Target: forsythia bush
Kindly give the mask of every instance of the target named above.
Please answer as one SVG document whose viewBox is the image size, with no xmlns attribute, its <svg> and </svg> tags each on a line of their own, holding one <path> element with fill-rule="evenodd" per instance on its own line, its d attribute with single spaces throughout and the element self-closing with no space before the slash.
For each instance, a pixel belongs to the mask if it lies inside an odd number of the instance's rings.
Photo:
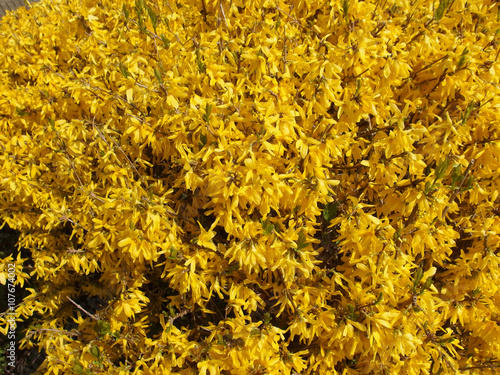
<svg viewBox="0 0 500 375">
<path fill-rule="evenodd" d="M 35 345 L 46 355 L 39 374 L 465 374 L 496 373 L 500 368 L 500 130 L 500 7 L 496 0 L 321 0 L 136 0 L 44 0 L 32 8 L 7 15 L 0 23 L 0 213 L 3 223 L 20 232 L 19 251 L 3 258 L 0 266 L 4 275 L 8 262 L 17 264 L 16 284 L 29 292 L 16 308 L 18 320 L 31 324 L 19 345 L 27 349 Z M 7 333 L 6 315 L 2 314 L 2 332 Z"/>
</svg>

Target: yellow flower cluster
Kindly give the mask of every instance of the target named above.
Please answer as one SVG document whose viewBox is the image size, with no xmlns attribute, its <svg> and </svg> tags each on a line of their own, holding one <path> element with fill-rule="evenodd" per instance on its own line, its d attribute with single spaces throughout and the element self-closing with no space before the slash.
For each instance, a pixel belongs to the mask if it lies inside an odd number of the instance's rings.
<svg viewBox="0 0 500 375">
<path fill-rule="evenodd" d="M 36 345 L 47 354 L 39 370 L 42 374 L 343 374 L 493 374 L 500 370 L 500 130 L 499 62 L 500 46 L 500 7 L 495 0 L 135 0 L 43 0 L 32 7 L 9 14 L 0 21 L 0 212 L 2 223 L 20 232 L 19 251 L 0 260 L 0 282 L 5 283 L 6 264 L 16 263 L 18 285 L 27 289 L 16 311 L 19 320 L 30 325 L 20 344 L 27 349 Z M 4 313 L 0 317 L 2 333 L 9 329 Z"/>
</svg>

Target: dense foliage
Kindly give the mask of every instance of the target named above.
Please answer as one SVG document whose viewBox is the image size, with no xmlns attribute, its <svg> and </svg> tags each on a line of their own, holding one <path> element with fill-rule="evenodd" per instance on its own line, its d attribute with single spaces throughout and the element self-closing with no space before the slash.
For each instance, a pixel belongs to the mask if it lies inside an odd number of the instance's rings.
<svg viewBox="0 0 500 375">
<path fill-rule="evenodd" d="M 7 264 L 17 264 L 16 284 L 28 292 L 17 308 L 18 320 L 30 323 L 19 345 L 28 348 L 36 344 L 46 355 L 40 374 L 116 374 L 466 374 L 495 373 L 500 366 L 500 235 L 499 194 L 500 188 L 499 5 L 491 0 L 373 0 L 369 1 L 241 0 L 118 0 L 44 0 L 30 9 L 7 15 L 0 23 L 0 218 L 10 227 L 20 232 L 19 250 L 0 261 L 0 281 L 4 284 Z M 4 313 L 0 319 L 3 334 L 8 328 Z"/>
</svg>

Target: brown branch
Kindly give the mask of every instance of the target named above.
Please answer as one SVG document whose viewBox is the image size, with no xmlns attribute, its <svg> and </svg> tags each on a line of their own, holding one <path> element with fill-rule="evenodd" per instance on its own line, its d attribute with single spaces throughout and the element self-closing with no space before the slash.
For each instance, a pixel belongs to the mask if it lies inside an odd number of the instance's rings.
<svg viewBox="0 0 500 375">
<path fill-rule="evenodd" d="M 188 313 L 192 311 L 188 309 L 185 309 L 173 316 L 168 319 L 170 324 L 173 325 L 173 322 L 177 319 L 182 317 L 188 314 Z"/>
<path fill-rule="evenodd" d="M 419 70 L 415 72 L 413 72 L 410 76 L 414 79 L 418 73 L 419 73 L 429 68 L 435 64 L 448 57 L 448 55 L 445 55 L 437 60 L 425 66 Z"/>
<path fill-rule="evenodd" d="M 57 131 L 54 126 L 54 130 L 57 138 L 61 144 L 63 148 L 63 150 L 70 165 L 70 166 L 74 173 L 82 189 L 86 189 L 79 175 L 76 170 L 75 166 L 67 149 L 67 147 L 65 143 L 61 138 L 58 131 Z"/>
<path fill-rule="evenodd" d="M 487 369 L 500 368 L 500 361 L 490 361 L 492 362 L 487 362 L 476 364 L 472 366 L 467 366 L 459 368 L 460 371 L 465 371 L 473 369 Z"/>
<path fill-rule="evenodd" d="M 289 17 L 295 23 L 300 27 L 306 31 L 308 30 L 301 24 L 300 24 L 298 20 L 289 14 L 284 11 L 278 6 L 276 6 L 276 9 L 280 12 Z"/>
<path fill-rule="evenodd" d="M 295 316 L 298 312 L 298 309 L 296 304 L 291 293 L 289 288 L 286 285 L 285 279 L 283 274 L 282 272 L 278 272 L 279 275 L 282 282 L 284 286 L 284 292 L 285 296 L 290 303 L 291 303 L 292 307 L 294 310 L 294 314 Z"/>
<path fill-rule="evenodd" d="M 448 68 L 446 68 L 439 78 L 437 83 L 436 84 L 429 93 L 426 94 L 426 98 L 428 98 L 429 95 L 436 90 L 436 89 L 444 80 L 448 74 Z"/>
<path fill-rule="evenodd" d="M 412 211 L 406 220 L 405 219 L 404 226 L 406 227 L 414 223 L 414 222 L 417 218 L 418 212 L 418 203 L 415 203 L 414 207 Z"/>
<path fill-rule="evenodd" d="M 71 336 L 79 336 L 82 334 L 79 332 L 73 332 L 65 330 L 56 329 L 52 329 L 40 328 L 41 329 L 32 330 L 27 332 L 27 338 L 31 338 L 35 333 L 38 334 L 42 333 L 43 332 L 52 332 L 61 334 L 65 334 Z"/>
<path fill-rule="evenodd" d="M 366 69 L 362 72 L 357 75 L 352 77 L 352 79 L 356 79 L 358 78 L 369 70 L 369 68 Z"/>
<path fill-rule="evenodd" d="M 335 165 L 331 167 L 332 169 L 349 170 L 353 169 L 357 169 L 361 167 L 366 167 L 360 164 L 357 164 L 352 166 L 347 166 Z"/>
<path fill-rule="evenodd" d="M 93 319 L 98 321 L 100 320 L 97 316 L 92 314 L 87 311 L 81 306 L 79 305 L 75 302 L 68 296 L 66 298 L 79 309 L 85 313 L 86 314 Z"/>
<path fill-rule="evenodd" d="M 128 162 L 131 167 L 137 174 L 140 180 L 144 182 L 144 178 L 143 177 L 132 162 L 128 156 L 124 151 L 112 137 L 108 135 L 108 137 L 113 143 L 117 149 L 121 152 Z M 98 130 L 93 121 L 92 123 L 93 127 L 98 131 L 101 136 L 101 138 L 105 140 L 105 136 Z"/>
</svg>

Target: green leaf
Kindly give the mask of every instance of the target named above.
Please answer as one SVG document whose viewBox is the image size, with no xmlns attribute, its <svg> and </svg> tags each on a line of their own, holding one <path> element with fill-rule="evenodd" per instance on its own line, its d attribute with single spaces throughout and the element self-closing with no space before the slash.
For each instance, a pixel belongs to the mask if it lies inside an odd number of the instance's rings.
<svg viewBox="0 0 500 375">
<path fill-rule="evenodd" d="M 462 186 L 462 191 L 467 191 L 472 189 L 473 188 L 475 179 L 474 176 L 469 176 L 467 179 L 467 183 L 466 181 L 465 186 Z"/>
<path fill-rule="evenodd" d="M 92 346 L 90 350 L 90 352 L 94 357 L 99 358 L 100 358 L 100 351 L 98 347 L 96 346 Z"/>
<path fill-rule="evenodd" d="M 83 374 L 84 372 L 84 368 L 82 364 L 81 363 L 77 361 L 74 365 L 72 370 L 77 374 Z"/>
<path fill-rule="evenodd" d="M 205 134 L 201 134 L 200 137 L 200 147 L 202 147 L 206 145 L 207 143 L 207 135 Z"/>
<path fill-rule="evenodd" d="M 383 292 L 380 292 L 377 298 L 373 304 L 373 305 L 377 305 L 378 304 L 382 301 L 383 297 Z"/>
<path fill-rule="evenodd" d="M 232 55 L 235 62 L 238 63 L 240 58 L 240 54 L 238 52 L 230 51 Z"/>
<path fill-rule="evenodd" d="M 155 33 L 156 33 L 157 20 L 158 18 L 155 12 L 149 7 L 147 7 L 147 11 L 154 29 Z"/>
<path fill-rule="evenodd" d="M 176 314 L 176 312 L 173 306 L 169 304 L 168 308 L 169 310 L 169 315 L 170 317 L 174 317 Z"/>
<path fill-rule="evenodd" d="M 448 344 L 451 343 L 456 340 L 454 337 L 449 337 L 438 341 L 439 344 L 442 345 Z"/>
<path fill-rule="evenodd" d="M 347 319 L 355 321 L 357 317 L 357 315 L 355 313 L 355 309 L 354 305 L 350 304 L 347 305 L 348 312 Z"/>
<path fill-rule="evenodd" d="M 129 11 L 126 5 L 124 3 L 122 9 L 125 15 L 126 20 L 128 21 L 129 19 Z"/>
<path fill-rule="evenodd" d="M 425 290 L 427 290 L 433 283 L 432 277 L 428 277 L 421 289 L 420 293 L 418 294 L 423 294 Z"/>
<path fill-rule="evenodd" d="M 154 73 L 156 77 L 160 84 L 163 84 L 162 73 L 159 69 L 155 68 L 154 69 Z"/>
<path fill-rule="evenodd" d="M 333 219 L 337 217 L 338 211 L 338 206 L 339 206 L 337 202 L 332 202 L 327 204 L 323 210 L 322 214 L 325 221 L 329 222 Z"/>
<path fill-rule="evenodd" d="M 127 68 L 121 63 L 123 62 L 120 62 L 119 65 L 119 69 L 122 75 L 126 78 L 130 77 L 129 76 L 129 73 Z"/>
<path fill-rule="evenodd" d="M 420 267 L 419 267 L 416 272 L 414 278 L 414 286 L 418 285 L 418 284 L 421 280 L 423 276 L 423 269 Z"/>
<path fill-rule="evenodd" d="M 299 233 L 299 236 L 297 242 L 297 247 L 296 251 L 300 251 L 308 246 L 309 244 L 306 240 L 303 230 L 302 229 Z"/>
<path fill-rule="evenodd" d="M 464 114 L 462 117 L 462 124 L 465 124 L 472 113 L 474 109 L 475 106 L 475 102 L 473 101 L 471 101 L 468 105 Z"/>
<path fill-rule="evenodd" d="M 275 228 L 274 224 L 273 224 L 266 219 L 267 220 L 262 220 L 261 218 L 261 224 L 265 234 L 268 235 L 269 235 L 273 232 Z"/>
<path fill-rule="evenodd" d="M 142 15 L 143 11 L 143 1 L 141 0 L 136 0 L 135 2 L 135 6 L 137 13 Z"/>
<path fill-rule="evenodd" d="M 444 177 L 449 164 L 449 160 L 447 159 L 444 160 L 444 161 L 437 164 L 435 171 L 435 175 L 436 179 L 440 179 Z"/>
<path fill-rule="evenodd" d="M 399 228 L 394 232 L 393 237 L 393 241 L 396 242 L 397 242 L 397 241 L 400 237 L 402 233 L 402 228 Z"/>
<path fill-rule="evenodd" d="M 451 175 L 452 181 L 452 188 L 455 188 L 457 184 L 461 181 L 463 177 L 461 173 L 461 166 L 460 164 L 456 164 L 453 166 L 452 173 L 452 177 Z"/>
<path fill-rule="evenodd" d="M 425 184 L 424 190 L 424 194 L 427 195 L 429 194 L 433 187 L 433 184 L 431 185 L 430 181 L 427 181 Z"/>
<path fill-rule="evenodd" d="M 223 345 L 225 342 L 223 337 L 219 332 L 217 335 L 217 344 L 219 345 Z"/>
<path fill-rule="evenodd" d="M 457 70 L 459 70 L 465 65 L 466 61 L 466 55 L 467 55 L 469 51 L 467 47 L 466 47 L 462 53 L 459 60 L 457 64 Z"/>
<path fill-rule="evenodd" d="M 279 26 L 280 28 L 281 22 L 281 18 L 278 18 L 278 19 L 275 24 L 275 29 L 278 30 Z"/>
<path fill-rule="evenodd" d="M 264 313 L 264 324 L 266 325 L 270 323 L 272 319 L 271 314 L 269 312 L 265 312 L 267 313 Z"/>
<path fill-rule="evenodd" d="M 169 258 L 172 259 L 177 259 L 178 250 L 173 246 L 171 246 L 170 249 L 170 253 Z"/>
<path fill-rule="evenodd" d="M 210 120 L 210 117 L 213 105 L 207 103 L 206 106 L 205 111 L 205 115 L 204 113 L 203 118 L 207 124 Z"/>
<path fill-rule="evenodd" d="M 261 334 L 261 330 L 258 328 L 252 328 L 250 332 L 250 336 L 259 336 Z"/>
<path fill-rule="evenodd" d="M 239 265 L 236 261 L 236 263 L 231 264 L 224 272 L 225 275 L 229 275 L 238 270 L 239 269 Z"/>
<path fill-rule="evenodd" d="M 136 0 L 135 3 L 135 7 L 138 19 L 138 21 L 139 29 L 144 32 L 145 32 L 145 28 L 143 22 L 143 18 L 142 18 L 144 10 L 144 4 L 142 0 Z"/>
<path fill-rule="evenodd" d="M 170 42 L 168 38 L 163 34 L 160 34 L 161 39 L 166 49 L 167 47 L 167 50 L 170 46 Z"/>
<path fill-rule="evenodd" d="M 16 107 L 16 111 L 17 115 L 22 116 L 24 116 L 28 114 L 28 112 L 20 108 Z"/>
<path fill-rule="evenodd" d="M 145 27 L 141 16 L 139 16 L 138 20 L 139 28 L 141 31 L 145 33 L 146 32 L 146 28 Z"/>
<path fill-rule="evenodd" d="M 110 323 L 106 322 L 102 320 L 99 320 L 97 324 L 97 327 L 94 327 L 94 329 L 99 335 L 103 336 L 109 333 L 111 328 Z"/>
<path fill-rule="evenodd" d="M 206 66 L 201 59 L 198 47 L 195 52 L 196 56 L 196 61 L 198 68 L 199 72 L 200 72 L 204 73 L 206 70 Z"/>
<path fill-rule="evenodd" d="M 447 9 L 451 2 L 451 0 L 440 0 L 438 7 L 435 12 L 434 17 L 435 20 L 438 21 L 443 17 Z"/>
<path fill-rule="evenodd" d="M 344 17 L 347 18 L 349 14 L 349 6 L 350 8 L 349 0 L 342 0 L 341 4 L 342 8 L 342 12 Z"/>
</svg>

